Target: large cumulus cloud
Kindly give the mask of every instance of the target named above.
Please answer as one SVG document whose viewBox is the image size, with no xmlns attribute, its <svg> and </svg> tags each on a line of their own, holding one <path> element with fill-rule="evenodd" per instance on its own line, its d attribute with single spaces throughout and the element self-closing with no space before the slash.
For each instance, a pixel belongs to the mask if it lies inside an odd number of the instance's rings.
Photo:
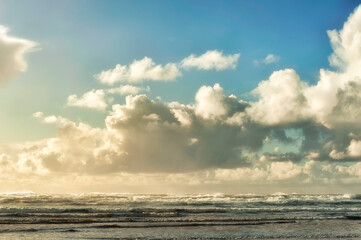
<svg viewBox="0 0 361 240">
<path fill-rule="evenodd" d="M 54 172 L 75 172 L 91 174 L 98 174 L 114 172 L 185 172 L 211 168 L 230 168 L 249 165 L 251 160 L 247 157 L 247 153 L 259 150 L 269 130 L 252 122 L 244 112 L 249 104 L 232 96 L 225 96 L 222 88 L 217 84 L 213 87 L 203 87 L 197 92 L 195 105 L 184 105 L 177 102 L 165 103 L 158 100 L 151 100 L 145 95 L 127 96 L 125 105 L 113 105 L 113 109 L 106 118 L 106 129 L 94 128 L 84 123 L 77 124 L 64 118 L 35 113 L 36 117 L 49 124 L 58 124 L 58 134 L 54 138 L 31 144 L 17 156 L 17 161 L 37 172 L 44 172 L 43 170 Z M 51 117 L 52 121 L 47 121 Z"/>
<path fill-rule="evenodd" d="M 199 90 L 196 96 L 196 104 L 192 107 L 175 102 L 167 104 L 149 99 L 144 95 L 139 95 L 134 97 L 128 96 L 125 105 L 114 105 L 112 114 L 106 118 L 107 129 L 118 132 L 123 138 L 123 148 L 127 153 L 125 157 L 129 170 L 136 171 L 142 170 L 147 171 L 164 171 L 168 172 L 196 170 L 212 167 L 223 167 L 228 168 L 248 164 L 248 159 L 242 152 L 249 150 L 256 151 L 261 147 L 266 131 L 250 122 L 246 117 L 238 117 L 248 104 L 232 96 L 228 97 L 223 94 L 223 90 L 218 84 L 213 87 L 204 87 Z M 226 121 L 233 117 L 237 117 L 237 123 Z M 207 100 L 213 98 L 212 102 Z"/>
<path fill-rule="evenodd" d="M 328 32 L 334 52 L 330 56 L 330 64 L 336 67 L 336 70 L 321 69 L 318 84 L 310 86 L 300 78 L 294 70 L 288 69 L 274 72 L 267 81 L 262 81 L 254 91 L 260 97 L 257 102 L 251 103 L 251 107 L 246 110 L 252 119 L 259 123 L 276 128 L 299 128 L 302 132 L 300 137 L 304 139 L 300 151 L 305 156 L 312 156 L 312 159 L 325 160 L 338 160 L 357 161 L 361 159 L 356 153 L 360 146 L 354 143 L 360 140 L 361 131 L 359 121 L 361 114 L 361 99 L 360 95 L 361 89 L 361 40 L 361 32 L 359 27 L 361 23 L 361 7 L 358 7 L 345 23 L 341 31 L 333 30 Z"/>
</svg>

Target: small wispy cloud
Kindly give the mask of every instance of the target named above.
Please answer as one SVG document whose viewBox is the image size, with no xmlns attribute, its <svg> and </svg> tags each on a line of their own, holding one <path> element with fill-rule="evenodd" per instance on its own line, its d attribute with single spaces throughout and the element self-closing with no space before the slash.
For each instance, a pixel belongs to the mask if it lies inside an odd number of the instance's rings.
<svg viewBox="0 0 361 240">
<path fill-rule="evenodd" d="M 277 56 L 272 54 L 268 54 L 263 61 L 265 64 L 269 64 L 279 62 L 280 58 L 280 56 Z"/>
<path fill-rule="evenodd" d="M 261 66 L 259 65 L 264 64 L 268 65 L 274 63 L 276 63 L 280 61 L 281 57 L 273 54 L 268 54 L 265 58 L 257 60 L 254 60 L 253 62 L 255 66 Z"/>
<path fill-rule="evenodd" d="M 67 121 L 66 119 L 60 116 L 50 115 L 44 115 L 44 113 L 39 111 L 40 112 L 34 112 L 32 116 L 37 119 L 39 119 L 42 123 L 49 124 L 56 124 L 63 123 Z"/>
<path fill-rule="evenodd" d="M 149 92 L 150 88 L 148 87 L 144 88 L 131 85 L 122 85 L 116 88 L 106 89 L 107 93 L 113 94 L 126 95 L 135 95 L 141 92 Z"/>
<path fill-rule="evenodd" d="M 240 55 L 239 53 L 228 55 L 223 54 L 223 52 L 216 50 L 211 50 L 199 56 L 192 54 L 181 61 L 181 66 L 186 69 L 195 68 L 201 70 L 215 70 L 220 71 L 228 69 L 235 69 L 237 65 Z"/>
</svg>

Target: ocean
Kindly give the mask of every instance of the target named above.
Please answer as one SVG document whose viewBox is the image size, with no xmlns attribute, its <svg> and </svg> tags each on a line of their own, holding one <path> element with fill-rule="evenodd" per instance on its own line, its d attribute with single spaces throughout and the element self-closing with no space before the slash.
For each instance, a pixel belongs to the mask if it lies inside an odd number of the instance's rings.
<svg viewBox="0 0 361 240">
<path fill-rule="evenodd" d="M 331 194 L 314 195 L 300 194 L 286 194 L 280 193 L 269 195 L 242 194 L 238 195 L 215 194 L 205 195 L 129 194 L 108 194 L 100 193 L 68 195 L 50 195 L 25 192 L 21 193 L 0 193 L 0 239 L 7 239 L 361 239 L 361 195 L 344 194 L 339 195 Z"/>
</svg>

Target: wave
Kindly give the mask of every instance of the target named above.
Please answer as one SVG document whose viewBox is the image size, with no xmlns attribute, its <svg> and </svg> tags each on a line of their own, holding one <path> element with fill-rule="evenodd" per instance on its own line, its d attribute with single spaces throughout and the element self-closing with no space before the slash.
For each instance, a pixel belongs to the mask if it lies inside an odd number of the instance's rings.
<svg viewBox="0 0 361 240">
<path fill-rule="evenodd" d="M 100 208 L 96 207 L 90 208 L 68 208 L 63 206 L 55 207 L 38 207 L 40 206 L 26 207 L 21 206 L 17 207 L 4 207 L 0 208 L 0 218 L 9 217 L 28 217 L 40 215 L 51 217 L 54 216 L 59 216 L 76 215 L 80 217 L 85 216 L 112 217 L 118 216 L 131 217 L 172 217 L 193 215 L 198 216 L 214 214 L 215 215 L 231 215 L 254 214 L 267 214 L 282 213 L 286 214 L 307 213 L 313 214 L 322 213 L 331 213 L 338 214 L 350 212 L 361 212 L 361 208 L 360 204 L 318 204 L 291 204 L 287 205 L 277 204 L 249 204 L 247 205 L 236 205 L 222 206 L 218 205 L 214 206 L 204 206 L 170 207 L 167 205 L 155 205 L 154 207 L 138 208 L 129 207 L 119 208 L 119 206 L 114 206 L 110 208 Z"/>
<path fill-rule="evenodd" d="M 91 228 L 164 228 L 173 227 L 171 228 L 180 227 L 199 227 L 220 226 L 229 226 L 250 225 L 254 225 L 275 224 L 281 224 L 292 223 L 296 223 L 296 221 L 294 220 L 281 220 L 277 221 L 258 221 L 238 222 L 226 223 L 210 222 L 204 223 L 200 222 L 194 223 L 170 224 L 166 224 L 138 225 L 121 225 L 117 224 L 105 225 L 101 225 L 91 226 Z"/>
<path fill-rule="evenodd" d="M 19 232 L 37 232 L 40 230 L 38 229 L 33 228 L 17 229 L 10 229 L 6 228 L 8 229 L 2 229 L 1 228 L 0 233 L 4 233 Z"/>
<path fill-rule="evenodd" d="M 346 194 L 342 195 L 342 198 L 347 199 L 361 200 L 361 194 Z"/>
<path fill-rule="evenodd" d="M 307 215 L 283 214 L 279 215 L 275 214 L 261 215 L 248 215 L 243 212 L 243 214 L 236 215 L 228 214 L 204 214 L 200 215 L 194 214 L 149 214 L 149 212 L 139 212 L 141 213 L 125 214 L 90 214 L 78 213 L 68 214 L 58 213 L 48 214 L 50 213 L 42 214 L 37 213 L 17 214 L 19 213 L 1 215 L 0 220 L 0 224 L 81 224 L 119 222 L 125 223 L 144 222 L 153 223 L 151 222 L 168 223 L 195 223 L 199 222 L 203 223 L 210 222 L 216 222 L 229 223 L 240 222 L 244 223 L 266 221 L 278 221 L 327 220 L 336 219 L 359 220 L 361 219 L 357 214 L 360 212 L 351 214 L 323 215 Z"/>
<path fill-rule="evenodd" d="M 0 203 L 7 204 L 12 204 L 20 203 L 25 204 L 46 203 L 50 204 L 55 203 L 73 205 L 98 205 L 137 202 L 141 203 L 148 202 L 173 203 L 190 203 L 194 204 L 199 203 L 215 203 L 219 202 L 223 203 L 246 202 L 274 202 L 301 201 L 325 202 L 329 201 L 333 202 L 342 201 L 357 201 L 361 200 L 361 194 L 288 194 L 279 192 L 269 195 L 240 194 L 234 195 L 229 195 L 221 193 L 209 194 L 168 195 L 166 194 L 140 194 L 118 193 L 112 193 L 104 194 L 100 193 L 82 194 L 57 194 L 53 195 L 49 194 L 38 194 L 31 192 L 16 192 L 14 193 L 0 193 Z"/>
</svg>

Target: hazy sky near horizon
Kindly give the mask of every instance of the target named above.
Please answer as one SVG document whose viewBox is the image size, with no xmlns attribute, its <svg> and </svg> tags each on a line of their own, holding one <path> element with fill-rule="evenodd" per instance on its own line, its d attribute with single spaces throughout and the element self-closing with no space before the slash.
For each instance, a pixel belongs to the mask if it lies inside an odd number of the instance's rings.
<svg viewBox="0 0 361 240">
<path fill-rule="evenodd" d="M 308 192 L 356 192 L 361 180 L 361 8 L 358 1 L 329 0 L 325 1 L 111 1 L 0 0 L 0 168 L 1 176 L 0 191 L 16 191 L 23 190 L 59 192 L 107 191 L 164 192 L 208 192 L 212 191 L 265 193 L 271 191 Z"/>
</svg>

